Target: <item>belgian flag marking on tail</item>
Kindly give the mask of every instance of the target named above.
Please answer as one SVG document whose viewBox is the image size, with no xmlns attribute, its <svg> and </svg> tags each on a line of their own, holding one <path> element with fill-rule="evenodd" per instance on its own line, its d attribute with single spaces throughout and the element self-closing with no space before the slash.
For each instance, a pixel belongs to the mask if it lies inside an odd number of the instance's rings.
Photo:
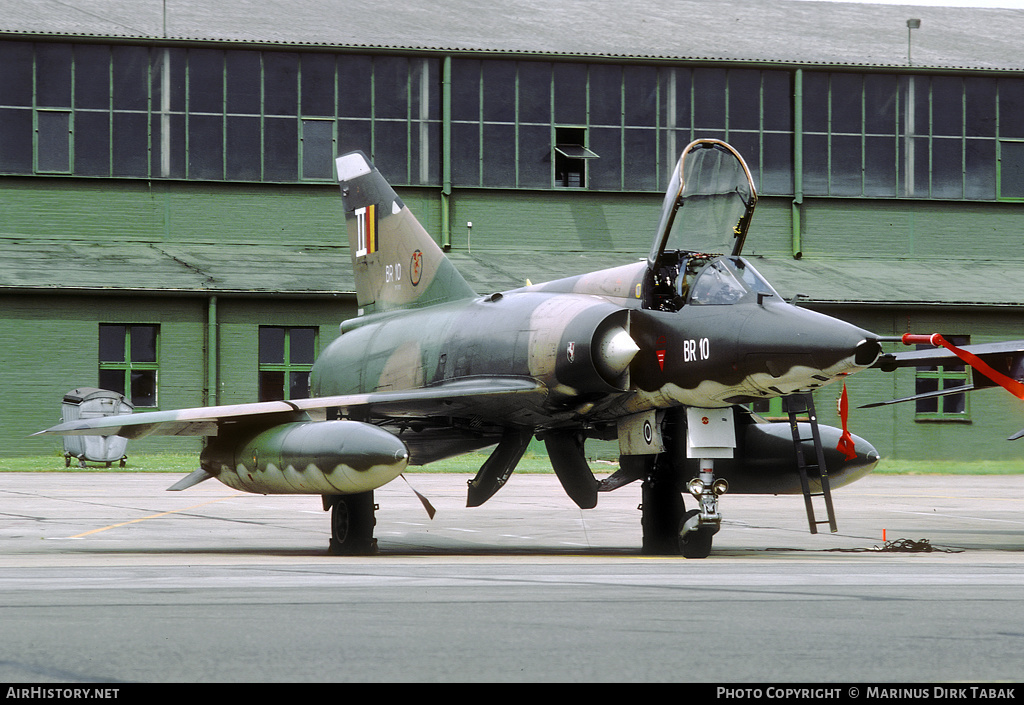
<svg viewBox="0 0 1024 705">
<path fill-rule="evenodd" d="M 363 257 L 376 251 L 377 249 L 377 236 L 376 205 L 370 205 L 363 208 L 359 208 L 355 212 L 357 223 L 357 257 Z"/>
</svg>

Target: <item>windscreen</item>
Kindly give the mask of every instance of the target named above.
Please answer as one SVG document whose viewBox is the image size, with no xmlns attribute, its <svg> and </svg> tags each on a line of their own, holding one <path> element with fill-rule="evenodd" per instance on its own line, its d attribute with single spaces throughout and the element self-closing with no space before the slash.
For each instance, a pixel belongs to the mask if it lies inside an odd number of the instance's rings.
<svg viewBox="0 0 1024 705">
<path fill-rule="evenodd" d="M 758 294 L 778 296 L 769 283 L 744 260 L 740 258 L 726 258 L 722 257 L 708 262 L 698 274 L 691 289 L 689 302 L 694 305 L 729 305 Z"/>
</svg>

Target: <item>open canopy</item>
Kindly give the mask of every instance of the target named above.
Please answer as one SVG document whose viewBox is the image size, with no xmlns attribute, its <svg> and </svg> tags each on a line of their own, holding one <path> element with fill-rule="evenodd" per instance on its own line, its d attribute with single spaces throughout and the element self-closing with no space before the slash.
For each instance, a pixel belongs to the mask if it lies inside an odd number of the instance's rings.
<svg viewBox="0 0 1024 705">
<path fill-rule="evenodd" d="M 692 142 L 685 149 L 676 167 L 664 200 L 658 229 L 649 259 L 652 265 L 667 251 L 680 251 L 740 255 L 757 198 L 756 191 L 749 171 L 741 156 L 729 145 L 719 140 L 704 139 Z"/>
</svg>

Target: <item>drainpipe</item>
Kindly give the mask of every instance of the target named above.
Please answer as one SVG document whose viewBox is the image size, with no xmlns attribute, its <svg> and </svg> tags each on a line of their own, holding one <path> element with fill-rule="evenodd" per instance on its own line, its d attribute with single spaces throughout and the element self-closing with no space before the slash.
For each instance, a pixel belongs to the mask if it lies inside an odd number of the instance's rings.
<svg viewBox="0 0 1024 705">
<path fill-rule="evenodd" d="M 207 405 L 214 406 L 218 404 L 218 375 L 217 375 L 219 355 L 217 330 L 218 326 L 217 311 L 217 296 L 210 296 L 208 300 L 207 341 L 207 367 L 206 371 L 207 399 Z"/>
<path fill-rule="evenodd" d="M 795 70 L 794 81 L 794 145 L 793 149 L 794 165 L 794 198 L 791 209 L 792 237 L 792 254 L 794 259 L 802 259 L 802 230 L 801 225 L 803 194 L 803 177 L 802 173 L 803 157 L 803 128 L 802 119 L 803 89 L 802 85 L 803 71 L 799 68 Z"/>
<path fill-rule="evenodd" d="M 450 217 L 452 186 L 451 165 L 451 101 L 452 97 L 451 56 L 444 56 L 442 67 L 442 121 L 441 168 L 442 185 L 440 209 L 442 247 L 447 253 L 451 248 L 451 222 Z"/>
</svg>

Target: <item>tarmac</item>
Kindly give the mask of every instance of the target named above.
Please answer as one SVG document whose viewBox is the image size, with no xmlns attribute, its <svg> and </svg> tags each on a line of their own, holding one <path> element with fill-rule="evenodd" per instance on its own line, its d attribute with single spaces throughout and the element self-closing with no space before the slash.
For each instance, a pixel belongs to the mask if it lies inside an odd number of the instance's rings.
<svg viewBox="0 0 1024 705">
<path fill-rule="evenodd" d="M 597 509 L 581 510 L 567 498 L 553 475 L 515 475 L 485 506 L 465 508 L 467 475 L 409 473 L 376 491 L 378 556 L 328 556 L 329 517 L 317 496 L 248 496 L 211 481 L 182 492 L 166 492 L 179 475 L 71 472 L 0 474 L 0 681 L 11 683 L 294 682 L 504 682 L 879 683 L 1020 682 L 1024 675 L 1024 476 L 872 476 L 834 492 L 839 531 L 810 534 L 801 496 L 724 495 L 723 525 L 708 559 L 642 555 L 638 483 L 601 495 Z M 430 520 L 413 487 L 428 499 L 437 512 Z"/>
</svg>

